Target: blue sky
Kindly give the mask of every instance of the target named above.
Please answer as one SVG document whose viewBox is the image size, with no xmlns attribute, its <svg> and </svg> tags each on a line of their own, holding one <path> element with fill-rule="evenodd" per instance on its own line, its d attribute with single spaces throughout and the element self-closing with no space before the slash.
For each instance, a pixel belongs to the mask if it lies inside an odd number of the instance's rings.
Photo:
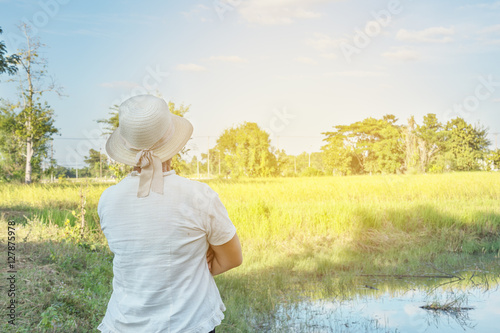
<svg viewBox="0 0 500 333">
<path fill-rule="evenodd" d="M 54 140 L 55 156 L 60 164 L 68 166 L 83 166 L 83 158 L 90 148 L 104 148 L 105 138 L 99 139 L 101 130 L 96 120 L 107 116 L 110 107 L 133 95 L 145 92 L 159 93 L 167 100 L 192 105 L 187 116 L 194 126 L 193 138 L 188 145 L 193 155 L 205 151 L 226 128 L 248 121 L 254 121 L 271 132 L 272 142 L 290 154 L 320 150 L 323 133 L 338 124 L 347 124 L 367 118 L 393 113 L 403 125 L 412 114 L 419 124 L 426 113 L 435 113 L 442 123 L 457 116 L 488 127 L 490 133 L 500 132 L 500 1 L 364 0 L 250 0 L 152 1 L 0 0 L 0 25 L 4 32 L 0 38 L 6 41 L 9 53 L 19 48 L 17 24 L 24 20 L 33 24 L 37 35 L 47 46 L 44 50 L 49 72 L 68 96 L 61 98 L 54 94 L 46 94 L 46 99 L 55 110 L 56 124 L 62 135 Z M 15 85 L 4 75 L 0 80 L 0 96 L 15 102 L 16 96 Z M 63 138 L 82 138 L 76 141 Z"/>
</svg>

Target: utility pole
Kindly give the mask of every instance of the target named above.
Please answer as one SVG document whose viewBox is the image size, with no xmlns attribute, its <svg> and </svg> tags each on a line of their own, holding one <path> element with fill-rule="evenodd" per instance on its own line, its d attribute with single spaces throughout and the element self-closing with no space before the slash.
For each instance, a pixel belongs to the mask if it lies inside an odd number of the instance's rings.
<svg viewBox="0 0 500 333">
<path fill-rule="evenodd" d="M 498 148 L 497 141 L 497 137 L 499 133 L 497 132 L 498 133 L 493 133 L 495 136 L 495 150 L 499 149 Z"/>
<path fill-rule="evenodd" d="M 221 173 L 221 169 L 220 154 L 220 150 L 218 153 L 218 158 L 219 162 L 218 160 L 219 168 L 218 167 L 219 170 L 219 176 Z"/>
</svg>

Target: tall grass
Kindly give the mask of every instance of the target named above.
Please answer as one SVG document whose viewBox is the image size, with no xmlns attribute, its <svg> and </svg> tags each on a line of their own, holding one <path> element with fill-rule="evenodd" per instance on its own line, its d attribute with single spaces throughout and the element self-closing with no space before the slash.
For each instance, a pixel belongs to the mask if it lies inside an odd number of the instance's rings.
<svg viewBox="0 0 500 333">
<path fill-rule="evenodd" d="M 278 305 L 304 295 L 319 298 L 329 295 L 343 296 L 356 286 L 356 276 L 363 274 L 426 274 L 433 271 L 432 267 L 456 268 L 498 257 L 500 249 L 500 174 L 483 172 L 434 175 L 378 176 L 212 180 L 207 182 L 220 196 L 238 230 L 244 253 L 244 265 L 216 278 L 228 310 L 218 332 L 252 332 L 266 327 Z M 111 254 L 100 231 L 96 209 L 100 194 L 110 184 L 45 184 L 21 185 L 1 184 L 0 189 L 0 207 L 4 223 L 11 218 L 21 224 L 31 221 L 18 231 L 27 238 L 20 248 L 29 264 L 21 272 L 34 276 L 26 290 L 36 305 L 24 314 L 28 317 L 22 325 L 27 331 L 42 330 L 41 320 L 50 328 L 50 319 L 68 331 L 91 332 L 103 315 L 111 290 Z M 65 222 L 68 218 L 72 225 L 78 225 L 72 211 L 78 212 L 81 189 L 87 190 L 86 221 L 94 237 L 82 246 L 74 245 L 75 237 Z M 37 288 L 50 286 L 48 280 L 39 276 L 47 268 L 60 274 L 49 279 L 56 284 L 66 281 L 63 287 L 42 293 Z M 92 313 L 76 306 L 82 302 L 92 309 Z M 2 226 L 2 240 L 6 228 Z M 89 283 L 94 278 L 97 284 Z"/>
</svg>

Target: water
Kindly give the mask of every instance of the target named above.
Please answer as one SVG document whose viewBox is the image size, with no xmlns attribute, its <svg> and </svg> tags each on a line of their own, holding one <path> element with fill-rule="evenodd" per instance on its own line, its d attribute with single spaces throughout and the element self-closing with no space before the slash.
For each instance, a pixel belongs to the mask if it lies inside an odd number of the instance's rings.
<svg viewBox="0 0 500 333">
<path fill-rule="evenodd" d="M 360 287 L 359 293 L 353 297 L 339 301 L 334 299 L 326 300 L 315 300 L 305 299 L 301 302 L 284 304 L 278 307 L 273 325 L 266 331 L 275 332 L 387 332 L 402 332 L 406 333 L 435 332 L 445 333 L 450 332 L 483 332 L 487 333 L 500 332 L 500 287 L 498 282 L 478 285 L 471 280 L 466 284 L 447 284 L 429 287 L 411 287 L 404 289 L 392 290 L 386 286 L 385 290 L 377 290 L 367 285 Z M 432 304 L 448 304 L 453 307 L 447 311 L 443 310 L 427 310 L 420 307 Z"/>
</svg>

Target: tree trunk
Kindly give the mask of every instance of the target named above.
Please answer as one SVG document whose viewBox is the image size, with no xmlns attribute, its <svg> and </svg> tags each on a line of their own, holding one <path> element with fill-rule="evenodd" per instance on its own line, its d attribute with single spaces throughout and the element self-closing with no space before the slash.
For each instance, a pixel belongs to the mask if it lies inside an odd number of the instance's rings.
<svg viewBox="0 0 500 333">
<path fill-rule="evenodd" d="M 32 169 L 31 160 L 33 153 L 33 144 L 31 138 L 28 138 L 27 141 L 26 160 L 25 180 L 25 184 L 30 184 L 32 181 L 31 177 L 32 173 Z"/>
</svg>

